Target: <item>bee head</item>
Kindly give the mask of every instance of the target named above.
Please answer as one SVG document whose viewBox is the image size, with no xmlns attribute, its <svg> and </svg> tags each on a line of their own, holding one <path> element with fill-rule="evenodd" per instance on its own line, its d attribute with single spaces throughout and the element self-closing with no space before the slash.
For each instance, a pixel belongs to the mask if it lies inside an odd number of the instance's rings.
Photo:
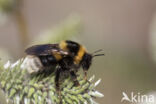
<svg viewBox="0 0 156 104">
<path fill-rule="evenodd" d="M 82 68 L 88 70 L 91 65 L 93 56 L 91 54 L 85 53 L 81 62 L 82 66 Z"/>
<path fill-rule="evenodd" d="M 105 54 L 94 54 L 103 50 L 100 50 L 102 49 L 98 50 L 92 53 L 93 54 L 85 53 L 81 62 L 82 66 L 83 69 L 88 70 L 91 65 L 92 61 L 93 58 L 97 56 L 103 56 Z"/>
</svg>

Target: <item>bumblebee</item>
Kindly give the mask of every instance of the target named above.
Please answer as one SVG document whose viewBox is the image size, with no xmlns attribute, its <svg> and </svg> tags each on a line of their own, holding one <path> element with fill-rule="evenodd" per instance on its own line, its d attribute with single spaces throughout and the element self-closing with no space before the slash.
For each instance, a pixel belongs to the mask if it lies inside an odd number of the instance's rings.
<svg viewBox="0 0 156 104">
<path fill-rule="evenodd" d="M 92 58 L 96 56 L 102 56 L 105 54 L 94 54 L 101 51 L 102 51 L 102 49 L 98 50 L 91 54 L 92 53 L 88 53 L 84 46 L 83 46 L 80 44 L 76 42 L 68 40 L 64 40 L 66 41 L 61 41 L 59 45 L 59 48 L 63 50 L 63 51 L 67 51 L 72 57 L 72 59 L 70 59 L 72 62 L 72 69 L 73 67 L 76 71 L 81 67 L 83 68 L 84 74 L 85 75 L 84 79 L 87 79 L 87 72 L 90 67 L 92 62 Z"/>
<path fill-rule="evenodd" d="M 101 56 L 105 54 L 94 54 L 101 51 L 103 50 L 100 50 L 96 51 L 93 53 L 88 53 L 84 46 L 83 46 L 76 42 L 68 40 L 66 40 L 56 44 L 50 44 L 36 45 L 26 49 L 25 51 L 27 55 L 26 60 L 27 69 L 30 74 L 37 73 L 42 73 L 46 72 L 51 73 L 55 71 L 56 76 L 55 79 L 56 89 L 58 90 L 60 89 L 59 82 L 60 74 L 65 72 L 69 72 L 74 82 L 75 86 L 78 86 L 79 84 L 78 80 L 77 82 L 77 77 L 76 73 L 80 67 L 82 67 L 85 75 L 84 79 L 87 79 L 87 72 L 92 62 L 92 58 L 96 56 Z"/>
</svg>

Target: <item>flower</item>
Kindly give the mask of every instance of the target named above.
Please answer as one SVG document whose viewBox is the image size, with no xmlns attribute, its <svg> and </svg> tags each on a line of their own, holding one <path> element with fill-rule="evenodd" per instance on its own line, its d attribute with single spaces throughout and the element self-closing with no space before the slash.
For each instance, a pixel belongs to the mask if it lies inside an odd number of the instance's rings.
<svg viewBox="0 0 156 104">
<path fill-rule="evenodd" d="M 53 72 L 52 74 L 48 76 L 44 76 L 44 73 L 39 75 L 29 75 L 24 64 L 24 59 L 22 59 L 12 64 L 11 64 L 9 60 L 2 68 L 2 72 L 0 76 L 0 86 L 4 93 L 7 99 L 7 102 L 11 102 L 15 104 L 41 104 L 58 104 L 60 101 L 58 94 L 55 88 L 55 83 L 54 81 L 55 75 Z M 79 74 L 78 79 L 80 85 L 79 87 L 75 87 L 72 80 L 71 81 L 70 77 L 62 81 L 61 86 L 61 99 L 63 104 L 89 104 L 97 104 L 94 100 L 94 98 L 101 97 L 105 96 L 94 88 L 101 82 L 101 79 L 100 79 L 94 83 L 93 82 L 93 81 L 95 77 L 94 74 L 89 80 L 89 82 L 83 79 L 84 78 L 80 75 Z"/>
</svg>

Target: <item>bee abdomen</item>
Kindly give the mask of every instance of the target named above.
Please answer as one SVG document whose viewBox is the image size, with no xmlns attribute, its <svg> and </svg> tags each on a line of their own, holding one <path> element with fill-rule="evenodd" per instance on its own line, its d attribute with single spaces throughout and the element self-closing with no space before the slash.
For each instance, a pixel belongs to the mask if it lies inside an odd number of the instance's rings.
<svg viewBox="0 0 156 104">
<path fill-rule="evenodd" d="M 45 68 L 46 67 L 47 67 L 57 64 L 57 61 L 54 56 L 50 55 L 46 55 L 48 56 L 41 56 L 39 57 L 41 61 L 41 62 Z"/>
<path fill-rule="evenodd" d="M 31 73 L 36 73 L 43 70 L 43 66 L 39 58 L 35 56 L 31 55 L 29 55 L 25 58 L 27 59 L 25 63 L 25 64 L 27 67 L 27 69 L 28 73 L 33 74 Z"/>
</svg>

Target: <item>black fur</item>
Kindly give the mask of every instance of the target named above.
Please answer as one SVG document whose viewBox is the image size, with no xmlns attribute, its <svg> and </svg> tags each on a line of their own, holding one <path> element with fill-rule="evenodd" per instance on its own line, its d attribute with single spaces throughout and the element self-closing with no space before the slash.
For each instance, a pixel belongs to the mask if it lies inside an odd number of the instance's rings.
<svg viewBox="0 0 156 104">
<path fill-rule="evenodd" d="M 53 55 L 49 55 L 45 56 L 39 56 L 40 59 L 42 64 L 44 64 L 42 65 L 46 67 L 50 66 L 58 64 L 57 63 L 57 61 Z"/>
<path fill-rule="evenodd" d="M 74 56 L 77 55 L 78 51 L 79 51 L 80 45 L 78 43 L 71 41 L 67 40 L 66 42 L 67 44 L 67 48 L 69 49 L 69 53 L 70 51 Z"/>
<path fill-rule="evenodd" d="M 82 59 L 80 64 L 82 65 L 83 70 L 88 70 L 90 68 L 92 61 L 92 55 L 91 55 L 87 53 L 85 53 L 83 57 L 83 59 Z"/>
</svg>

